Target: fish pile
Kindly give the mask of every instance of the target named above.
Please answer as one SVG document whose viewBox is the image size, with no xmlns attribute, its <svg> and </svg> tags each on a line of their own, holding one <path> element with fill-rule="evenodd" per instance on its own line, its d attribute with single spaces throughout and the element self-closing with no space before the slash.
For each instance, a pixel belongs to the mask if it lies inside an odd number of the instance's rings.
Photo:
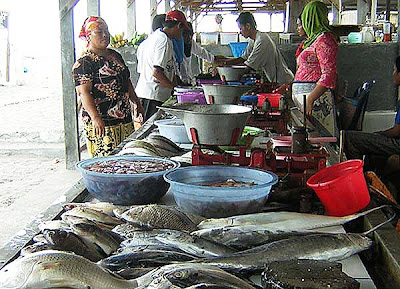
<svg viewBox="0 0 400 289">
<path fill-rule="evenodd" d="M 220 219 L 207 219 L 191 214 L 186 213 L 174 206 L 158 205 L 117 206 L 104 203 L 73 203 L 66 205 L 60 220 L 44 222 L 39 227 L 42 233 L 34 237 L 34 243 L 21 250 L 21 256 L 0 270 L 0 288 L 174 288 L 224 288 L 228 289 L 259 288 L 249 280 L 248 276 L 261 273 L 265 268 L 266 263 L 281 261 L 296 261 L 300 259 L 332 261 L 343 259 L 372 247 L 372 240 L 361 234 L 342 233 L 338 234 L 309 231 L 312 229 L 343 224 L 366 213 L 341 218 L 284 212 L 263 213 L 238 216 Z"/>
<path fill-rule="evenodd" d="M 172 157 L 181 155 L 185 152 L 179 146 L 169 139 L 163 136 L 155 134 L 156 135 L 150 135 L 148 139 L 142 140 L 134 140 L 126 143 L 122 150 L 117 155 L 135 155 L 142 156 L 165 157 Z"/>
</svg>

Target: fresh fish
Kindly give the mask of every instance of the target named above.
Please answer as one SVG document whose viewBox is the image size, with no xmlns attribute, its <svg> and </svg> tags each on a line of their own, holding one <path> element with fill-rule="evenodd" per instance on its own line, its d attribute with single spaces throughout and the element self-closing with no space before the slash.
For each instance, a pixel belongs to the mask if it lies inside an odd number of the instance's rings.
<svg viewBox="0 0 400 289">
<path fill-rule="evenodd" d="M 40 223 L 38 227 L 41 232 L 45 231 L 46 229 L 49 230 L 56 229 L 69 230 L 69 224 L 61 220 L 50 220 L 52 221 L 47 221 Z"/>
<path fill-rule="evenodd" d="M 159 244 L 155 245 L 142 245 L 125 247 L 121 247 L 114 253 L 115 255 L 120 254 L 125 254 L 134 252 L 139 251 L 152 250 L 177 252 L 180 253 L 188 253 L 178 248 L 163 244 Z"/>
<path fill-rule="evenodd" d="M 117 154 L 118 156 L 123 155 L 129 155 L 146 156 L 160 156 L 159 152 L 158 154 L 154 153 L 154 151 L 144 148 L 134 147 L 130 147 L 132 148 L 127 148 L 122 150 Z"/>
<path fill-rule="evenodd" d="M 235 250 L 222 244 L 217 243 L 203 238 L 198 236 L 193 236 L 188 233 L 179 231 L 175 231 L 171 230 L 162 234 L 156 235 L 155 238 L 156 239 L 167 245 L 173 246 L 193 255 L 200 257 L 211 257 L 224 256 L 234 254 Z"/>
<path fill-rule="evenodd" d="M 301 231 L 333 226 L 342 225 L 348 222 L 370 213 L 383 207 L 384 206 L 380 206 L 361 213 L 350 215 L 343 217 L 337 217 L 291 212 L 272 212 L 243 215 L 217 219 L 207 219 L 201 222 L 198 226 L 199 229 L 216 228 L 216 227 L 231 226 L 252 225 L 263 226 L 264 229 L 270 228 L 271 230 L 294 231 Z"/>
<path fill-rule="evenodd" d="M 158 149 L 156 148 L 150 143 L 144 140 L 135 140 L 126 144 L 120 153 L 126 150 L 127 151 L 129 150 L 138 148 L 143 149 L 150 152 L 152 155 L 157 156 L 162 156 L 162 155 Z"/>
<path fill-rule="evenodd" d="M 61 288 L 59 287 L 68 288 L 83 289 L 94 288 L 110 288 L 117 289 L 136 288 L 138 283 L 134 280 L 127 281 L 92 262 L 80 256 L 70 253 L 50 250 L 34 253 L 18 259 L 5 266 L 0 272 L 0 288 Z"/>
<path fill-rule="evenodd" d="M 154 145 L 157 147 L 163 147 L 168 150 L 171 151 L 179 152 L 183 152 L 184 150 L 175 143 L 169 139 L 161 135 L 155 134 L 153 134 L 149 136 L 148 141 L 149 141 Z"/>
<path fill-rule="evenodd" d="M 197 259 L 193 256 L 185 253 L 179 253 L 175 251 L 153 250 L 144 250 L 142 251 L 134 251 L 129 253 L 123 254 L 113 255 L 107 258 L 100 260 L 97 264 L 105 268 L 112 270 L 119 270 L 123 268 L 152 267 L 156 267 L 168 264 L 187 261 Z"/>
<path fill-rule="evenodd" d="M 37 242 L 37 243 L 32 244 L 25 247 L 21 249 L 20 254 L 21 256 L 25 256 L 33 253 L 42 251 L 47 250 L 59 250 L 61 249 L 56 246 L 48 243 Z"/>
<path fill-rule="evenodd" d="M 154 280 L 160 278 L 167 279 L 173 284 L 182 288 L 190 286 L 195 284 L 202 283 L 227 284 L 236 289 L 254 289 L 254 287 L 245 281 L 229 273 L 214 266 L 194 263 L 182 263 L 178 264 L 166 265 L 160 268 L 150 272 L 136 279 L 139 286 L 147 286 Z"/>
<path fill-rule="evenodd" d="M 200 283 L 184 288 L 187 289 L 235 289 L 239 287 L 228 285 L 230 284 L 223 284 L 205 283 Z"/>
<path fill-rule="evenodd" d="M 164 231 L 168 231 L 170 230 L 154 229 L 154 230 L 144 231 L 135 231 L 131 232 L 131 236 L 120 244 L 121 248 L 125 247 L 138 246 L 155 245 L 159 245 L 163 244 L 162 242 L 154 238 L 156 236 Z"/>
<path fill-rule="evenodd" d="M 283 231 L 279 229 L 269 228 L 263 228 L 263 226 L 255 225 L 244 225 L 240 226 L 228 226 L 204 229 L 192 232 L 191 234 L 209 240 L 234 248 L 238 250 L 243 250 L 275 241 L 288 238 L 314 234 L 316 233 L 312 231 L 299 232 L 297 231 Z"/>
<path fill-rule="evenodd" d="M 122 214 L 121 218 L 126 221 L 150 229 L 160 228 L 161 229 L 171 229 L 190 232 L 196 230 L 197 226 L 185 215 L 173 210 L 163 206 L 153 204 L 151 205 L 146 205 L 138 206 L 134 207 Z"/>
<path fill-rule="evenodd" d="M 358 253 L 371 247 L 373 243 L 371 239 L 361 234 L 353 234 L 340 233 L 336 234 L 316 234 L 281 240 L 240 252 L 234 254 L 226 257 L 219 257 L 205 260 L 201 260 L 201 264 L 208 264 L 213 265 L 230 272 L 259 272 L 263 270 L 265 263 L 275 261 L 282 261 L 302 259 L 319 260 L 334 261 L 344 259 Z"/>
<path fill-rule="evenodd" d="M 92 209 L 88 207 L 77 207 L 65 212 L 61 215 L 61 218 L 65 221 L 69 223 L 70 218 L 67 217 L 75 217 L 78 219 L 86 219 L 102 228 L 106 228 L 111 229 L 116 226 L 123 223 L 122 221 L 117 218 L 113 217 L 101 212 L 94 209 Z"/>
<path fill-rule="evenodd" d="M 59 250 L 72 252 L 84 257 L 92 261 L 96 262 L 105 257 L 105 255 L 97 249 L 94 244 L 86 243 L 78 236 L 72 232 L 65 231 L 61 230 L 46 230 L 44 233 L 47 241 L 51 244 L 57 247 Z"/>
<path fill-rule="evenodd" d="M 181 289 L 181 287 L 176 286 L 169 281 L 168 279 L 161 277 L 160 278 L 154 279 L 149 285 L 144 288 L 149 289 Z M 141 288 L 143 288 L 142 286 Z"/>
<path fill-rule="evenodd" d="M 115 216 L 113 211 L 117 209 L 122 210 L 127 210 L 131 207 L 129 206 L 125 206 L 117 205 L 107 202 L 99 202 L 95 203 L 91 202 L 85 202 L 81 203 L 69 203 L 63 206 L 65 210 L 70 210 L 77 207 L 83 207 L 88 208 L 99 211 L 106 214 L 110 216 Z"/>
<path fill-rule="evenodd" d="M 36 235 L 32 238 L 33 242 L 38 243 L 48 243 L 48 241 L 43 233 L 42 234 L 38 234 Z"/>
<path fill-rule="evenodd" d="M 132 223 L 126 223 L 118 225 L 112 229 L 112 232 L 116 233 L 125 238 L 132 238 L 134 235 L 134 233 L 141 230 L 140 226 L 137 225 Z"/>
<path fill-rule="evenodd" d="M 121 242 L 117 241 L 113 235 L 106 230 L 104 230 L 96 226 L 83 223 L 78 223 L 71 226 L 73 232 L 77 235 L 81 237 L 86 243 L 90 243 L 94 244 L 98 247 L 108 256 L 114 252 L 118 249 Z"/>
</svg>

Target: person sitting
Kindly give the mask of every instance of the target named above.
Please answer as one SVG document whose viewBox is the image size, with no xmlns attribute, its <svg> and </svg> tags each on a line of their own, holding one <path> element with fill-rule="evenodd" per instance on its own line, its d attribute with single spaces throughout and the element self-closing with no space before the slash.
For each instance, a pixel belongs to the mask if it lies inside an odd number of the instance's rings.
<svg viewBox="0 0 400 289">
<path fill-rule="evenodd" d="M 241 57 L 230 59 L 223 61 L 223 65 L 230 65 L 245 64 L 249 69 L 258 70 L 262 70 L 266 76 L 269 82 L 274 83 L 282 84 L 291 82 L 293 79 L 293 74 L 288 67 L 281 53 L 267 33 L 263 33 L 257 30 L 256 22 L 253 15 L 249 12 L 242 12 L 236 20 L 239 26 L 242 36 L 249 39 L 248 45 L 245 51 Z"/>
<path fill-rule="evenodd" d="M 138 118 L 139 122 L 143 122 L 143 108 L 136 94 L 130 79 L 130 72 L 123 59 L 119 53 L 112 49 L 107 48 L 110 43 L 110 35 L 107 24 L 102 18 L 95 16 L 88 16 L 83 24 L 79 36 L 83 39 L 87 41 L 87 48 L 73 66 L 72 71 L 76 89 L 77 95 L 81 98 L 83 107 L 82 115 L 89 156 L 94 157 L 107 156 L 128 136 L 134 131 L 133 118 Z M 133 105 L 133 110 L 137 109 L 138 115 L 132 117 L 132 109 L 131 102 Z"/>
<path fill-rule="evenodd" d="M 345 131 L 344 136 L 344 151 L 347 159 L 362 159 L 366 155 L 370 160 L 378 158 L 386 160 L 391 156 L 400 154 L 400 103 L 399 101 L 394 126 L 389 129 L 372 133 L 357 131 Z M 393 70 L 393 82 L 396 86 L 400 86 L 400 56 L 396 58 Z M 375 169 L 379 165 L 370 162 L 369 167 L 367 165 L 364 169 Z"/>
</svg>

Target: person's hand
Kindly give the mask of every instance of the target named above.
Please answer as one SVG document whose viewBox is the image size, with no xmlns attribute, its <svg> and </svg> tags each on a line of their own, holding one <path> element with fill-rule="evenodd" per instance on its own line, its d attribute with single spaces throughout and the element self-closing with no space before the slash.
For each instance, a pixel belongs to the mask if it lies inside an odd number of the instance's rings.
<svg viewBox="0 0 400 289">
<path fill-rule="evenodd" d="M 214 63 L 212 63 L 216 66 L 223 66 L 227 59 L 225 56 L 220 55 L 216 55 L 215 57 L 214 55 Z"/>
<path fill-rule="evenodd" d="M 143 107 L 141 103 L 139 101 L 138 105 L 137 103 L 134 103 L 134 107 L 136 107 L 135 111 L 137 112 L 136 118 L 135 121 L 141 124 L 145 123 L 144 122 L 144 118 L 145 112 Z"/>
<path fill-rule="evenodd" d="M 276 93 L 283 94 L 286 92 L 288 92 L 290 87 L 290 83 L 286 83 L 288 84 L 284 84 L 273 90 L 272 93 Z"/>
<path fill-rule="evenodd" d="M 104 136 L 105 129 L 105 125 L 104 122 L 100 116 L 97 116 L 92 119 L 93 126 L 95 131 L 95 135 L 100 137 Z"/>
<path fill-rule="evenodd" d="M 307 97 L 306 102 L 306 112 L 307 116 L 311 116 L 314 103 L 314 101 L 309 98 L 311 97 Z"/>
</svg>

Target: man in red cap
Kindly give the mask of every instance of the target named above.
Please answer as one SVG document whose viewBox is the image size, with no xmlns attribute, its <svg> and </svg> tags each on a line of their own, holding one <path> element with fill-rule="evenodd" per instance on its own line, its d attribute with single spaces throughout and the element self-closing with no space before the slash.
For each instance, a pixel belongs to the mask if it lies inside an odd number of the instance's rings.
<svg viewBox="0 0 400 289">
<path fill-rule="evenodd" d="M 138 65 L 140 76 L 135 90 L 143 105 L 145 112 L 145 120 L 158 111 L 156 107 L 160 105 L 170 97 L 173 91 L 176 81 L 177 70 L 173 47 L 172 39 L 178 39 L 182 37 L 183 31 L 189 28 L 185 15 L 180 11 L 174 10 L 167 13 L 165 19 L 164 28 L 156 30 L 150 35 L 146 41 L 146 49 L 142 49 L 143 55 L 137 58 L 144 62 Z"/>
</svg>

